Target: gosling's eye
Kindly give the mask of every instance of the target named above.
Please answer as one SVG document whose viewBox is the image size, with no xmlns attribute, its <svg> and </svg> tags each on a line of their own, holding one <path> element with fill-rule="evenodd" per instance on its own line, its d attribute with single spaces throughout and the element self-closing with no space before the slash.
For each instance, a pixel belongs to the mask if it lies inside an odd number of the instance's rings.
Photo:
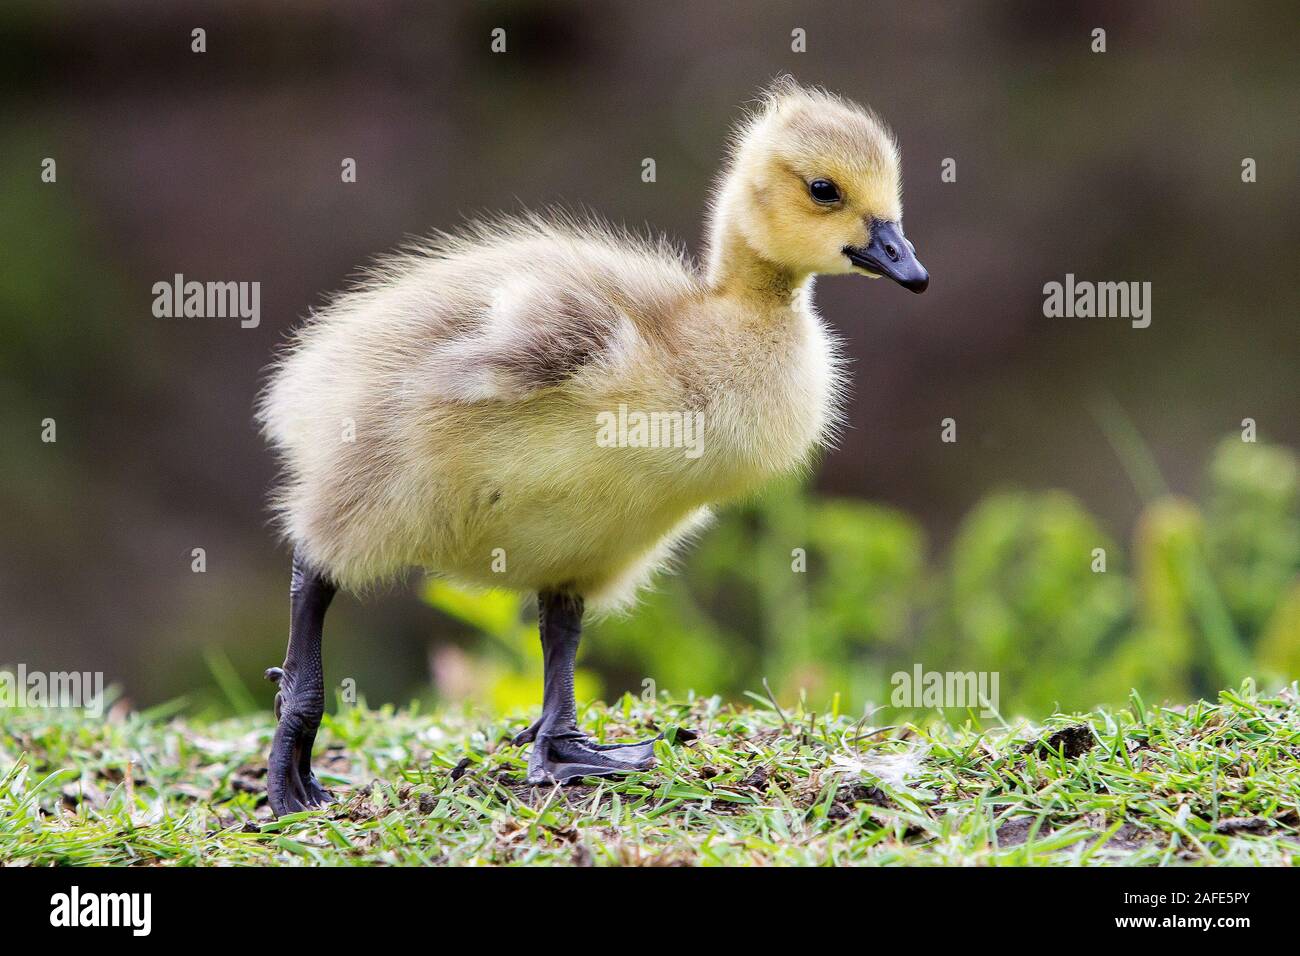
<svg viewBox="0 0 1300 956">
<path fill-rule="evenodd" d="M 841 197 L 839 190 L 835 184 L 825 179 L 815 179 L 809 185 L 809 191 L 812 198 L 818 203 L 827 205 L 839 202 Z"/>
</svg>

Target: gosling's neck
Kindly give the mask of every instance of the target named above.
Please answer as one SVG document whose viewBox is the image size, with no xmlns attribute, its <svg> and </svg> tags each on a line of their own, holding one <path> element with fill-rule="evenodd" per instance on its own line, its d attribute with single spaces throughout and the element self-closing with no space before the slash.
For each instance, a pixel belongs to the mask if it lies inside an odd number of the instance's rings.
<svg viewBox="0 0 1300 956">
<path fill-rule="evenodd" d="M 766 259 L 757 252 L 737 228 L 715 228 L 709 242 L 705 279 L 709 294 L 741 302 L 751 307 L 766 310 L 791 308 L 800 299 L 811 277 L 810 273 L 796 271 Z"/>
<path fill-rule="evenodd" d="M 767 308 L 790 306 L 801 288 L 807 281 L 807 276 L 801 277 L 759 256 L 742 239 L 734 239 L 712 254 L 705 279 L 711 294 L 736 300 L 741 300 Z"/>
</svg>

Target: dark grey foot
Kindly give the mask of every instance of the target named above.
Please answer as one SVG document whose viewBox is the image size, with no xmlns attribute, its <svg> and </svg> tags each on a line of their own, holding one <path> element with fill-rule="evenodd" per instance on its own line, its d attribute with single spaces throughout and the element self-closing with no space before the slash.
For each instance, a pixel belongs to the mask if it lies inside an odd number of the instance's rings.
<svg viewBox="0 0 1300 956">
<path fill-rule="evenodd" d="M 265 677 L 280 686 L 275 698 L 274 709 L 278 722 L 268 763 L 267 794 L 272 811 L 277 816 L 323 806 L 331 802 L 331 796 L 320 784 L 310 766 L 310 758 L 321 717 L 320 713 L 313 713 L 313 708 L 296 706 L 291 684 L 282 668 L 274 667 L 266 670 Z"/>
<path fill-rule="evenodd" d="M 662 734 L 643 742 L 620 744 L 598 744 L 575 729 L 551 734 L 529 728 L 535 735 L 533 750 L 530 755 L 527 782 L 531 784 L 556 783 L 565 784 L 586 777 L 606 777 L 650 769 L 655 766 L 654 743 L 664 738 Z M 696 735 L 690 731 L 678 730 L 677 740 L 684 742 L 694 739 Z"/>
<path fill-rule="evenodd" d="M 621 745 L 597 745 L 576 731 L 553 735 L 538 731 L 536 736 L 533 749 L 530 755 L 527 782 L 531 784 L 568 783 L 586 777 L 603 777 L 650 769 L 656 762 L 653 751 L 654 739 L 638 743 Z"/>
</svg>

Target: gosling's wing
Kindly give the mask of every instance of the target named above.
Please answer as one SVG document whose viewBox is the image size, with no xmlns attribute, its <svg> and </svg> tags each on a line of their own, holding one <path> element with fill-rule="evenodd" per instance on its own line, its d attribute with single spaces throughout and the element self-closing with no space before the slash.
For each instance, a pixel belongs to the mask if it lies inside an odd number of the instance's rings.
<svg viewBox="0 0 1300 956">
<path fill-rule="evenodd" d="M 542 281 L 516 276 L 495 289 L 485 305 L 483 321 L 471 330 L 435 345 L 421 364 L 421 377 L 435 397 L 460 402 L 521 400 L 536 391 L 565 385 L 581 373 L 604 369 L 613 371 L 629 359 L 641 340 L 634 321 L 615 304 L 582 285 L 551 278 Z"/>
<path fill-rule="evenodd" d="M 675 252 L 596 227 L 562 229 L 533 222 L 531 231 L 511 234 L 470 247 L 442 265 L 455 268 L 474 319 L 434 345 L 421 364 L 420 377 L 432 397 L 453 402 L 519 401 L 547 388 L 574 387 L 620 374 L 670 329 L 677 305 L 695 291 L 695 276 Z"/>
</svg>

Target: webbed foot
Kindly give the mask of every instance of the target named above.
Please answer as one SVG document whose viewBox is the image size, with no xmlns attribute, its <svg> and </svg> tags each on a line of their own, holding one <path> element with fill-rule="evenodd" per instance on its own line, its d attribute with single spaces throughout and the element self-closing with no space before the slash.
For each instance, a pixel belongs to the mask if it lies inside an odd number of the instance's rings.
<svg viewBox="0 0 1300 956">
<path fill-rule="evenodd" d="M 533 749 L 530 755 L 527 782 L 531 784 L 554 783 L 565 784 L 587 777 L 605 777 L 646 770 L 655 766 L 654 743 L 665 738 L 663 734 L 641 742 L 631 743 L 598 744 L 574 728 L 549 733 L 534 727 L 523 733 L 533 733 Z M 679 729 L 674 740 L 685 742 L 695 739 L 695 732 Z"/>
</svg>

